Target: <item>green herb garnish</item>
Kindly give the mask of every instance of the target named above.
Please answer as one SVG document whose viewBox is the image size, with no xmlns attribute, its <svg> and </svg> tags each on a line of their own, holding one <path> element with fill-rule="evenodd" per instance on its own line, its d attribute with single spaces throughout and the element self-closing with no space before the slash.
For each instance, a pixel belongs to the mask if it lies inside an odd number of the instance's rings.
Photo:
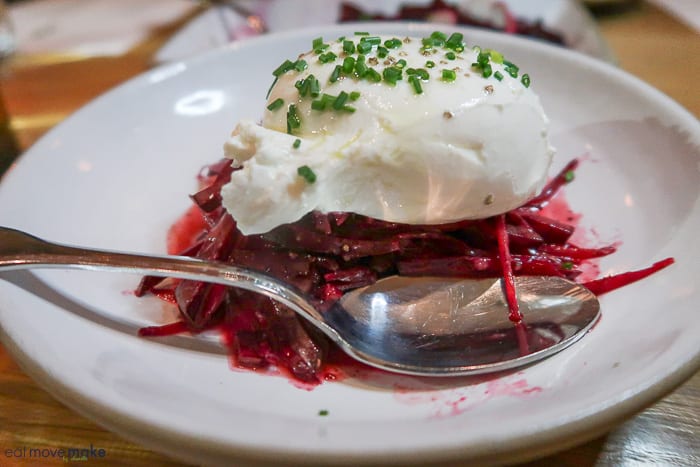
<svg viewBox="0 0 700 467">
<path fill-rule="evenodd" d="M 288 108 L 287 115 L 287 133 L 292 134 L 294 130 L 298 129 L 301 125 L 301 121 L 297 113 L 297 110 L 295 104 L 290 104 Z"/>
<path fill-rule="evenodd" d="M 322 63 L 329 63 L 334 61 L 337 59 L 337 55 L 332 52 L 328 52 L 323 54 L 319 55 L 319 61 Z"/>
<path fill-rule="evenodd" d="M 278 77 L 287 72 L 293 69 L 295 64 L 289 60 L 286 60 L 272 72 L 273 76 Z"/>
<path fill-rule="evenodd" d="M 389 66 L 391 67 L 386 67 L 383 71 L 383 78 L 389 85 L 395 86 L 397 81 L 402 79 L 402 72 L 401 68 L 393 66 Z"/>
<path fill-rule="evenodd" d="M 278 98 L 275 100 L 267 106 L 267 109 L 271 111 L 275 111 L 282 107 L 284 105 L 284 101 L 282 98 Z"/>
<path fill-rule="evenodd" d="M 452 33 L 445 43 L 445 47 L 460 52 L 464 50 L 463 41 L 463 34 L 459 33 Z"/>
<path fill-rule="evenodd" d="M 311 168 L 306 165 L 302 166 L 297 169 L 297 174 L 301 177 L 305 179 L 307 183 L 312 184 L 316 181 L 316 175 Z"/>
<path fill-rule="evenodd" d="M 367 42 L 362 42 L 362 41 L 357 45 L 357 49 L 358 53 L 362 54 L 366 54 L 371 51 L 373 46 L 371 43 Z"/>
<path fill-rule="evenodd" d="M 422 86 L 420 82 L 420 79 L 415 75 L 411 75 L 408 80 L 409 82 L 412 86 L 416 94 L 422 94 L 423 92 Z"/>
<path fill-rule="evenodd" d="M 349 96 L 348 92 L 342 91 L 341 92 L 335 99 L 332 105 L 332 106 L 335 110 L 339 110 L 342 109 L 349 97 Z"/>
<path fill-rule="evenodd" d="M 388 48 L 389 49 L 394 49 L 398 48 L 402 46 L 402 42 L 401 40 L 396 38 L 391 38 L 393 39 L 389 39 L 384 42 L 384 46 Z"/>
<path fill-rule="evenodd" d="M 340 65 L 336 65 L 334 69 L 329 78 L 329 82 L 333 83 L 337 81 L 340 77 L 342 70 L 342 66 Z"/>
<path fill-rule="evenodd" d="M 371 82 L 381 82 L 382 80 L 382 76 L 375 69 L 370 67 L 371 68 L 368 68 L 366 74 L 365 72 L 364 78 Z"/>
<path fill-rule="evenodd" d="M 354 70 L 358 78 L 363 78 L 367 72 L 368 71 L 368 67 L 365 62 L 365 56 L 363 55 L 358 55 L 358 56 L 355 61 L 355 66 Z"/>
<path fill-rule="evenodd" d="M 352 73 L 354 69 L 355 65 L 355 59 L 352 57 L 345 57 L 345 58 L 342 65 L 342 69 L 343 73 L 348 74 Z"/>
<path fill-rule="evenodd" d="M 451 82 L 455 81 L 456 77 L 456 72 L 452 70 L 447 69 L 443 69 L 442 72 L 442 80 L 447 82 Z"/>
<path fill-rule="evenodd" d="M 295 62 L 294 61 L 294 66 L 293 68 L 298 72 L 300 72 L 306 69 L 308 65 L 306 61 L 302 59 L 300 59 Z"/>
</svg>

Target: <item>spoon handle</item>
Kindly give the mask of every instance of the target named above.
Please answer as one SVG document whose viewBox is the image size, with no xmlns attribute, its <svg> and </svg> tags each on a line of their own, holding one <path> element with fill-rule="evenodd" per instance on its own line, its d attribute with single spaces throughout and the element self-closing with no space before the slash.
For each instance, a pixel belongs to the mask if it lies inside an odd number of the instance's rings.
<svg viewBox="0 0 700 467">
<path fill-rule="evenodd" d="M 77 269 L 101 271 L 105 270 L 162 277 L 170 277 L 216 283 L 241 288 L 265 295 L 293 309 L 312 321 L 318 320 L 316 310 L 300 293 L 276 279 L 261 273 L 229 265 L 185 257 L 146 255 L 73 247 L 49 242 L 21 231 L 0 226 L 0 271 L 41 268 Z"/>
</svg>

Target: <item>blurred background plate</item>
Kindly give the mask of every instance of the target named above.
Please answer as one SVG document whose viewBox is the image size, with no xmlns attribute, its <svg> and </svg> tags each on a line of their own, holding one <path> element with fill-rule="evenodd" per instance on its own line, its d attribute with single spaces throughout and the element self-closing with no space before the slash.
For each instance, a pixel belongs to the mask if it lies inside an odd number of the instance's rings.
<svg viewBox="0 0 700 467">
<path fill-rule="evenodd" d="M 183 59 L 225 44 L 232 39 L 241 39 L 257 33 L 255 23 L 260 17 L 269 31 L 274 32 L 313 26 L 325 26 L 342 20 L 343 5 L 355 7 L 368 15 L 396 16 L 402 7 L 440 5 L 432 0 L 388 0 L 380 2 L 368 0 L 244 0 L 233 2 L 217 2 L 216 6 L 204 12 L 179 31 L 156 55 L 156 61 L 167 62 Z M 515 18 L 534 25 L 538 23 L 546 30 L 561 36 L 566 46 L 588 55 L 608 61 L 615 61 L 588 10 L 575 0 L 506 0 L 501 2 L 492 0 L 461 0 L 447 3 L 453 5 L 466 14 L 493 24 L 497 27 L 503 27 L 503 5 Z M 440 8 L 435 8 L 428 19 L 442 23 L 450 18 L 440 14 Z"/>
</svg>

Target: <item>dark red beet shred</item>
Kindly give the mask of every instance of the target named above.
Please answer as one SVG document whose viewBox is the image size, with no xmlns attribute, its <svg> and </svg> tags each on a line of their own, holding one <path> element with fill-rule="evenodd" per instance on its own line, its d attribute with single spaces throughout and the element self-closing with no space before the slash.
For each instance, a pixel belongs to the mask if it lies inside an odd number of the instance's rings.
<svg viewBox="0 0 700 467">
<path fill-rule="evenodd" d="M 614 253 L 616 247 L 585 248 L 569 243 L 574 227 L 540 213 L 563 185 L 571 181 L 578 162 L 574 160 L 549 182 L 541 194 L 520 208 L 493 218 L 461 221 L 437 225 L 411 225 L 388 222 L 352 213 L 310 213 L 295 223 L 282 225 L 262 235 L 243 235 L 221 204 L 221 187 L 228 182 L 234 169 L 229 160 L 223 160 L 204 169 L 199 176 L 202 189 L 191 197 L 195 205 L 169 230 L 168 241 L 170 253 L 224 262 L 264 272 L 296 287 L 307 294 L 321 310 L 328 309 L 349 290 L 371 284 L 384 277 L 398 274 L 407 276 L 504 277 L 504 291 L 516 329 L 523 324 L 515 296 L 514 275 L 559 276 L 576 280 L 583 262 Z M 330 355 L 337 354 L 326 337 L 286 307 L 256 293 L 195 281 L 144 277 L 136 290 L 137 297 L 150 293 L 179 307 L 181 322 L 144 328 L 139 335 L 150 337 L 218 329 L 230 352 L 232 364 L 239 368 L 262 370 L 272 367 L 307 385 L 318 384 L 330 374 L 325 367 Z M 639 280 L 673 263 L 671 257 L 645 269 L 585 282 L 585 286 L 598 295 Z"/>
</svg>

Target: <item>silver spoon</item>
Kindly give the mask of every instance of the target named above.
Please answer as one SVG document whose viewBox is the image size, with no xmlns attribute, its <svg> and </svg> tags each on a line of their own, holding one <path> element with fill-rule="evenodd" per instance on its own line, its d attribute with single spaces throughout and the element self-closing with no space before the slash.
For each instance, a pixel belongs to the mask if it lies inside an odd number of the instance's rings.
<svg viewBox="0 0 700 467">
<path fill-rule="evenodd" d="M 115 271 L 205 281 L 237 287 L 263 294 L 291 308 L 323 332 L 353 358 L 375 367 L 394 372 L 426 376 L 468 375 L 513 369 L 548 357 L 577 341 L 597 321 L 600 303 L 592 293 L 580 285 L 558 277 L 517 277 L 518 302 L 525 318 L 522 324 L 515 325 L 508 320 L 508 311 L 498 279 L 468 280 L 428 277 L 424 278 L 390 277 L 369 286 L 348 292 L 330 311 L 320 312 L 299 292 L 279 281 L 264 274 L 228 265 L 183 257 L 150 256 L 80 248 L 51 243 L 17 230 L 0 227 L 0 270 L 43 268 L 62 268 Z"/>
</svg>

